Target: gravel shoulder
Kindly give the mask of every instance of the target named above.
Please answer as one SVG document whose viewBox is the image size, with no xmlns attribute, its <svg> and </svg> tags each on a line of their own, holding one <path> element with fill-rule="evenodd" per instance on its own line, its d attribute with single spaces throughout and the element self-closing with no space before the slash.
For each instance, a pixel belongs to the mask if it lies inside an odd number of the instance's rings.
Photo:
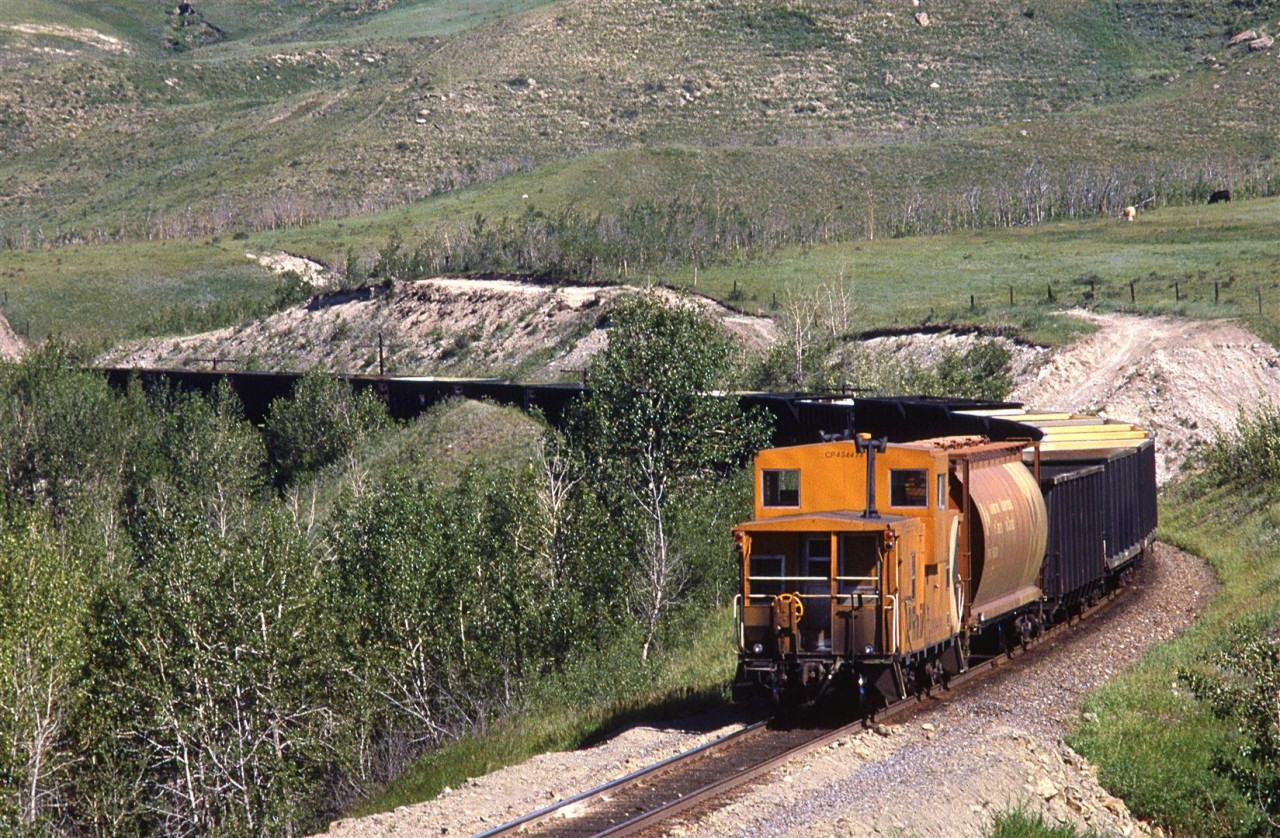
<svg viewBox="0 0 1280 838">
<path fill-rule="evenodd" d="M 433 801 L 401 807 L 392 812 L 331 823 L 327 835 L 345 838 L 387 838 L 391 836 L 464 835 L 476 834 L 720 737 L 744 726 L 744 716 L 731 711 L 717 711 L 665 725 L 637 725 L 621 731 L 601 744 L 584 750 L 543 754 L 516 765 L 470 780 L 459 789 L 447 789 Z"/>
</svg>

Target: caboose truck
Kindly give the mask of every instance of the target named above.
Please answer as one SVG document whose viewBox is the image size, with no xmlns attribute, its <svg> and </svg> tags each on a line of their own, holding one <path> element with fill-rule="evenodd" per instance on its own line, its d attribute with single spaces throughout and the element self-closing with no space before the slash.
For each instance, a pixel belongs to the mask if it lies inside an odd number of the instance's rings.
<svg viewBox="0 0 1280 838">
<path fill-rule="evenodd" d="M 966 668 L 973 643 L 999 647 L 1010 632 L 1026 638 L 1041 626 L 1043 606 L 1039 578 L 1046 545 L 1046 506 L 1035 477 L 1022 461 L 1028 440 L 993 443 L 979 437 L 944 437 L 891 445 L 863 434 L 852 440 L 765 450 L 755 457 L 755 519 L 737 526 L 734 533 L 741 559 L 742 589 L 736 601 L 739 659 L 734 697 L 743 699 L 763 691 L 782 701 L 812 700 L 832 689 L 857 695 L 865 709 L 927 689 Z"/>
</svg>

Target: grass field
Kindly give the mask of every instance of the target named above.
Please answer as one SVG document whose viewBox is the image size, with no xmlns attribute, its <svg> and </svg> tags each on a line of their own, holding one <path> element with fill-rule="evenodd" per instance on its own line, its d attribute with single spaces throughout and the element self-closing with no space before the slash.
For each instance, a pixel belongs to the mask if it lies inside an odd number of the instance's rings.
<svg viewBox="0 0 1280 838">
<path fill-rule="evenodd" d="M 1032 339 L 1058 344 L 1066 337 L 1059 322 L 1046 322 L 1046 314 L 1075 305 L 1202 317 L 1257 315 L 1258 292 L 1262 291 L 1264 321 L 1280 315 L 1280 286 L 1275 271 L 1280 248 L 1276 243 L 1280 228 L 1274 199 L 1232 206 L 1171 208 L 1145 214 L 1133 225 L 1111 220 L 1053 224 L 1027 229 L 982 231 L 792 250 L 775 259 L 738 268 L 712 268 L 699 272 L 698 289 L 722 298 L 731 294 L 735 283 L 753 307 L 768 309 L 775 294 L 842 281 L 853 286 L 866 329 L 908 327 L 928 322 L 975 324 L 994 329 L 1006 328 Z M 691 270 L 671 280 L 681 286 L 692 286 Z M 1218 304 L 1214 302 L 1214 283 L 1218 283 Z"/>
<path fill-rule="evenodd" d="M 158 242 L 8 253 L 0 270 L 0 297 L 11 326 L 34 341 L 56 335 L 91 349 L 104 348 L 133 337 L 223 325 L 268 310 L 285 289 L 283 282 L 245 257 L 245 249 L 184 242 Z"/>
<path fill-rule="evenodd" d="M 1052 344 L 1065 342 L 1080 326 L 1053 313 L 1077 305 L 1202 317 L 1243 316 L 1268 339 L 1276 338 L 1273 324 L 1280 316 L 1280 199 L 1264 199 L 1223 205 L 1179 207 L 1144 213 L 1133 225 L 1107 220 L 1056 223 L 1033 228 L 997 229 L 787 249 L 765 260 L 698 271 L 696 291 L 768 314 L 776 296 L 842 282 L 855 293 L 859 331 L 948 323 L 976 325 Z M 340 268 L 347 248 L 372 251 L 397 230 L 409 241 L 426 217 L 399 210 L 354 222 L 331 222 L 291 232 L 255 234 L 237 242 L 228 238 L 102 246 L 81 246 L 11 252 L 0 269 L 0 291 L 8 293 L 7 315 L 18 330 L 29 322 L 33 337 L 56 334 L 97 345 L 132 337 L 176 331 L 189 322 L 209 327 L 237 321 L 241 315 L 258 311 L 278 297 L 279 283 L 243 255 L 275 248 L 314 255 Z M 694 271 L 688 269 L 648 279 L 694 289 Z M 440 198 L 449 213 L 468 196 Z M 480 191 L 493 194 L 505 188 L 493 185 Z M 1260 291 L 1264 315 L 1256 315 Z"/>
<path fill-rule="evenodd" d="M 1235 751 L 1242 743 L 1231 720 L 1214 718 L 1207 705 L 1193 700 L 1177 676 L 1179 669 L 1206 670 L 1209 655 L 1227 646 L 1233 634 L 1244 627 L 1280 624 L 1280 552 L 1277 548 L 1276 513 L 1255 493 L 1244 493 L 1232 485 L 1202 494 L 1184 489 L 1174 492 L 1161 506 L 1161 537 L 1209 561 L 1223 587 L 1206 615 L 1182 637 L 1149 653 L 1135 670 L 1122 675 L 1088 699 L 1084 708 L 1097 719 L 1080 728 L 1071 743 L 1101 768 L 1100 779 L 1113 792 L 1123 797 L 1136 816 L 1152 819 L 1179 834 L 1206 836 L 1249 834 L 1260 826 L 1256 814 L 1224 776 L 1214 770 L 1214 757 Z"/>
</svg>

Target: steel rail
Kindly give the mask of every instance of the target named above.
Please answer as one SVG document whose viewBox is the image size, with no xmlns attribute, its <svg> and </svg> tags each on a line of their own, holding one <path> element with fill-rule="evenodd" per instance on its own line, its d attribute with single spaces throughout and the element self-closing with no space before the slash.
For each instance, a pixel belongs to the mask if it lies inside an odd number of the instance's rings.
<svg viewBox="0 0 1280 838">
<path fill-rule="evenodd" d="M 489 838 L 516 833 L 551 817 L 558 812 L 577 804 L 603 797 L 609 792 L 617 788 L 637 783 L 641 779 L 654 776 L 677 765 L 686 764 L 738 740 L 767 725 L 769 720 L 763 719 L 751 723 L 744 727 L 702 745 L 680 753 L 599 786 L 591 788 L 571 797 L 548 805 L 536 811 L 497 826 L 485 832 L 477 834 L 476 838 Z"/>
<path fill-rule="evenodd" d="M 1050 640 L 1100 616 L 1133 586 L 1127 586 L 1110 593 L 1078 615 L 1048 628 L 1028 643 L 974 664 L 948 680 L 946 685 L 894 702 L 871 716 L 831 729 L 813 731 L 814 735 L 807 737 L 800 733 L 801 741 L 787 745 L 744 768 L 730 771 L 690 790 L 676 793 L 673 797 L 590 834 L 598 837 L 633 835 L 700 805 L 704 805 L 798 757 L 844 737 L 896 717 L 925 711 L 958 696 L 953 690 L 1006 665 L 1015 664 Z M 568 819 L 558 831 L 550 822 L 557 814 L 577 805 L 608 799 L 610 792 L 629 787 L 637 787 L 645 780 L 691 768 L 713 756 L 743 746 L 753 734 L 763 736 L 769 735 L 768 720 L 762 720 L 729 734 L 553 804 L 479 834 L 477 838 L 492 838 L 526 832 L 532 828 L 552 835 L 559 831 L 581 834 Z M 792 730 L 777 733 L 797 734 Z"/>
</svg>

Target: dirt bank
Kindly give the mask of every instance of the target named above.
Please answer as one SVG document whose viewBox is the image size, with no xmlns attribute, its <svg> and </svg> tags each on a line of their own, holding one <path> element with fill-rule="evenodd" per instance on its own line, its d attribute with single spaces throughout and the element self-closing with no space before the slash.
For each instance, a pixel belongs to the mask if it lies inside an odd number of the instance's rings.
<svg viewBox="0 0 1280 838">
<path fill-rule="evenodd" d="M 0 312 L 0 360 L 15 360 L 21 357 L 27 348 L 25 342 L 13 329 L 4 315 Z"/>
<path fill-rule="evenodd" d="M 195 335 L 144 341 L 109 354 L 101 362 L 115 365 L 207 368 L 209 358 L 228 359 L 222 366 L 363 373 L 379 373 L 379 345 L 386 374 L 513 377 L 530 382 L 572 379 L 580 375 L 592 355 L 608 344 L 602 316 L 610 303 L 620 295 L 637 292 L 636 288 L 615 286 L 552 286 L 511 280 L 436 278 L 396 284 L 388 294 L 381 289 L 325 295 L 252 324 Z M 693 305 L 715 319 L 738 343 L 757 350 L 775 340 L 772 320 L 739 314 L 709 299 L 656 290 L 675 304 Z"/>
<path fill-rule="evenodd" d="M 1240 409 L 1252 413 L 1263 400 L 1280 400 L 1280 353 L 1237 322 L 1228 320 L 1201 321 L 1081 312 L 1077 314 L 1098 326 L 1098 331 L 1079 342 L 1049 355 L 1037 370 L 1018 381 L 1011 397 L 1036 407 L 1095 413 L 1137 423 L 1157 431 L 1158 479 L 1162 484 L 1175 475 L 1196 444 L 1212 438 L 1219 428 L 1233 426 Z"/>
</svg>

